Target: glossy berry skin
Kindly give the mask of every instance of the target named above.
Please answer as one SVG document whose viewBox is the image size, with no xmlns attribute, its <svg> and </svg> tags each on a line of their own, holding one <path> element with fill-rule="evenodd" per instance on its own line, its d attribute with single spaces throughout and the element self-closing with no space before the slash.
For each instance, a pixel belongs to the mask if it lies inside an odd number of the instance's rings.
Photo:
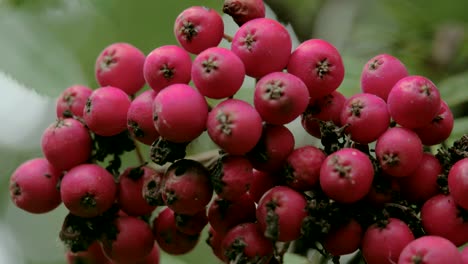
<svg viewBox="0 0 468 264">
<path fill-rule="evenodd" d="M 263 127 L 262 135 L 259 141 L 252 151 L 247 153 L 247 157 L 251 162 L 254 168 L 263 171 L 276 171 L 281 168 L 289 154 L 293 151 L 295 144 L 294 134 L 284 125 L 277 125 L 265 124 Z"/>
<path fill-rule="evenodd" d="M 118 88 L 110 86 L 101 87 L 93 91 L 88 100 L 84 109 L 83 116 L 85 122 L 89 129 L 98 135 L 103 136 L 111 136 L 119 134 L 127 129 L 127 115 L 131 102 L 127 94 Z"/>
<path fill-rule="evenodd" d="M 179 143 L 188 142 L 198 137 L 205 130 L 208 113 L 208 105 L 205 99 L 197 90 L 186 84 L 173 84 L 160 91 L 155 98 L 153 102 L 153 118 L 154 124 L 160 136 L 172 142 Z"/>
<path fill-rule="evenodd" d="M 468 189 L 468 158 L 463 158 L 455 163 L 450 169 L 448 176 L 448 184 L 449 190 L 455 202 L 460 206 L 467 210 L 468 210 L 468 199 L 467 195 Z"/>
<path fill-rule="evenodd" d="M 331 154 L 324 160 L 320 170 L 320 185 L 322 189 L 330 198 L 342 203 L 352 203 L 361 199 L 370 191 L 374 175 L 374 171 L 372 163 L 368 156 L 359 150 L 351 148 L 344 148 Z"/>
<path fill-rule="evenodd" d="M 240 26 L 249 21 L 256 18 L 265 18 L 265 6 L 262 0 L 225 0 L 223 6 L 223 12 L 231 16 L 237 25 L 238 24 Z"/>
<path fill-rule="evenodd" d="M 239 90 L 244 80 L 245 74 L 245 70 L 244 65 L 240 58 L 230 50 L 222 47 L 213 47 L 205 50 L 196 56 L 193 62 L 191 70 L 191 76 L 195 86 L 201 94 L 209 98 L 220 99 L 232 96 Z"/>
<path fill-rule="evenodd" d="M 70 118 L 57 120 L 46 128 L 42 135 L 41 142 L 42 151 L 45 157 L 57 170 L 67 170 L 72 168 L 77 165 L 84 163 L 91 157 L 92 145 L 92 139 L 88 130 L 80 121 Z"/>
<path fill-rule="evenodd" d="M 414 130 L 418 135 L 424 145 L 429 146 L 439 144 L 441 143 L 449 137 L 453 129 L 454 123 L 454 119 L 453 114 L 449 107 L 445 101 L 441 100 L 441 105 L 439 111 L 437 115 L 431 122 L 431 123 L 423 127 L 414 129 Z"/>
<path fill-rule="evenodd" d="M 317 99 L 311 99 L 305 111 L 301 116 L 301 123 L 306 132 L 313 136 L 317 138 L 321 138 L 320 125 L 320 121 L 330 121 L 337 126 L 341 126 L 341 114 L 346 98 L 344 95 L 337 91 L 333 91 L 332 93 L 324 96 Z"/>
<path fill-rule="evenodd" d="M 331 231 L 326 235 L 324 240 L 322 244 L 326 251 L 334 256 L 346 255 L 354 252 L 358 249 L 361 243 L 362 238 L 364 231 L 361 225 L 355 220 L 351 219 L 349 222 L 342 226 L 335 228 L 332 227 Z"/>
<path fill-rule="evenodd" d="M 265 260 L 269 260 L 273 254 L 273 242 L 266 238 L 256 223 L 243 223 L 231 229 L 224 237 L 221 244 L 221 251 L 222 251 L 226 261 L 230 262 L 240 258 L 241 263 L 265 263 Z"/>
<path fill-rule="evenodd" d="M 56 112 L 57 118 L 61 118 L 72 117 L 73 115 L 78 117 L 82 117 L 84 108 L 88 98 L 92 94 L 92 89 L 86 86 L 82 85 L 74 85 L 65 89 L 58 97 L 56 101 Z"/>
<path fill-rule="evenodd" d="M 462 262 L 462 264 L 468 264 L 468 247 L 464 247 L 461 252 Z"/>
<path fill-rule="evenodd" d="M 406 223 L 396 218 L 389 218 L 387 223 L 383 226 L 379 226 L 378 224 L 371 225 L 365 232 L 362 239 L 361 249 L 363 256 L 368 264 L 389 264 L 396 263 L 402 251 L 409 243 L 415 239 L 415 238 L 411 230 Z"/>
<path fill-rule="evenodd" d="M 62 179 L 60 187 L 60 191 L 62 200 L 67 209 L 74 215 L 88 218 L 100 215 L 111 207 L 116 197 L 117 190 L 117 186 L 112 175 L 108 171 L 96 164 L 83 164 L 76 166 L 67 172 Z"/>
<path fill-rule="evenodd" d="M 201 211 L 200 211 L 193 215 L 177 214 L 176 212 L 174 215 L 177 229 L 181 232 L 185 234 L 192 235 L 197 235 L 201 233 L 204 228 L 208 223 L 208 220 L 206 211 L 205 209 Z"/>
<path fill-rule="evenodd" d="M 208 48 L 217 46 L 221 41 L 224 34 L 224 26 L 222 18 L 216 11 L 216 10 L 200 6 L 192 6 L 182 11 L 176 18 L 174 26 L 174 34 L 179 44 L 187 51 L 194 54 L 198 54 Z"/>
<path fill-rule="evenodd" d="M 102 242 L 102 247 L 106 256 L 113 261 L 119 263 L 136 263 L 150 254 L 154 247 L 154 240 L 151 228 L 146 222 L 138 218 L 130 216 L 119 216 L 113 223 L 118 232 L 115 238 L 105 236 Z"/>
<path fill-rule="evenodd" d="M 321 167 L 323 163 L 326 158 L 326 154 L 318 148 L 310 145 L 306 145 L 295 149 L 290 153 L 286 160 L 284 170 L 286 174 L 286 179 L 287 185 L 295 189 L 300 191 L 304 191 L 311 190 L 318 182 L 320 177 L 320 173 Z"/>
<path fill-rule="evenodd" d="M 188 235 L 181 232 L 177 229 L 174 213 L 170 208 L 167 207 L 161 211 L 153 221 L 152 229 L 155 241 L 164 252 L 173 255 L 178 255 L 185 254 L 191 251 L 197 244 L 199 239 L 199 235 Z"/>
<path fill-rule="evenodd" d="M 416 170 L 422 158 L 423 150 L 421 141 L 416 133 L 406 128 L 398 127 L 387 129 L 378 139 L 376 145 L 375 152 L 383 171 L 391 176 L 400 177 L 408 176 Z"/>
<path fill-rule="evenodd" d="M 274 241 L 280 241 L 284 242 L 296 240 L 300 237 L 302 223 L 307 214 L 305 209 L 307 204 L 303 195 L 299 192 L 291 188 L 284 186 L 275 186 L 263 195 L 258 204 L 256 214 L 259 225 L 264 235 Z M 270 217 L 272 214 L 278 217 Z"/>
<path fill-rule="evenodd" d="M 389 93 L 394 85 L 396 83 L 401 79 L 408 76 L 408 72 L 404 64 L 397 58 L 388 54 L 379 54 L 369 60 L 364 66 L 362 70 L 360 79 L 362 92 L 376 95 L 386 101 Z"/>
<path fill-rule="evenodd" d="M 220 161 L 222 170 L 219 175 L 215 173 L 211 173 L 211 179 L 215 192 L 222 198 L 229 200 L 234 200 L 241 196 L 247 192 L 252 181 L 253 175 L 253 168 L 251 163 L 246 157 L 237 155 L 227 155 L 222 157 Z"/>
<path fill-rule="evenodd" d="M 149 86 L 156 92 L 158 92 L 169 85 L 177 83 L 183 83 L 188 84 L 191 78 L 190 73 L 192 65 L 192 61 L 188 52 L 179 46 L 173 45 L 163 45 L 151 51 L 146 57 L 144 64 L 143 71 L 144 77 Z"/>
<path fill-rule="evenodd" d="M 193 215 L 204 209 L 206 205 L 210 202 L 213 192 L 213 188 L 210 181 L 208 170 L 200 163 L 194 160 L 182 159 L 173 163 L 167 170 L 165 174 L 165 179 L 164 188 L 162 193 L 162 197 L 168 207 L 180 214 Z"/>
<path fill-rule="evenodd" d="M 156 207 L 149 204 L 148 203 L 143 196 L 142 191 L 144 183 L 153 176 L 156 172 L 148 166 L 144 166 L 142 167 L 130 167 L 124 170 L 124 172 L 119 176 L 118 187 L 118 193 L 117 197 L 120 208 L 123 211 L 127 214 L 133 216 L 142 216 L 151 214 Z"/>
<path fill-rule="evenodd" d="M 288 31 L 285 27 L 274 19 L 266 18 L 259 18 L 248 21 L 244 24 L 236 31 L 231 44 L 231 50 L 243 61 L 247 75 L 255 78 L 259 78 L 269 73 L 273 72 L 282 71 L 286 66 L 288 62 L 292 47 L 292 41 Z"/>
<path fill-rule="evenodd" d="M 10 197 L 13 203 L 19 208 L 27 212 L 37 214 L 45 213 L 51 211 L 61 204 L 60 192 L 57 188 L 60 175 L 60 171 L 55 168 L 44 158 L 35 158 L 26 161 L 19 165 L 12 174 L 9 181 L 9 187 Z"/>
<path fill-rule="evenodd" d="M 252 222 L 252 223 L 256 221 L 256 207 L 254 202 L 249 194 L 245 194 L 232 201 L 216 196 L 211 203 L 208 208 L 208 218 L 211 228 L 215 230 L 217 234 L 223 235 L 236 225 L 243 223 Z"/>
<path fill-rule="evenodd" d="M 439 111 L 441 103 L 440 93 L 432 81 L 422 76 L 415 75 L 413 76 L 408 76 L 398 81 L 393 87 L 389 93 L 387 101 L 389 113 L 395 122 L 404 127 L 412 129 L 426 126 L 430 124 L 432 120 L 436 117 Z"/>
<path fill-rule="evenodd" d="M 95 64 L 95 76 L 97 81 L 101 87 L 106 86 L 112 86 L 117 87 L 129 95 L 132 95 L 139 91 L 145 84 L 145 80 L 143 74 L 143 67 L 145 59 L 145 54 L 134 46 L 128 43 L 115 43 L 106 47 L 99 55 Z"/>
<path fill-rule="evenodd" d="M 147 90 L 138 95 L 131 103 L 127 113 L 127 128 L 131 135 L 137 140 L 142 143 L 147 145 L 151 145 L 159 136 L 159 134 L 156 129 L 154 125 L 153 118 L 153 101 L 156 96 L 156 92 L 152 90 Z"/>
<path fill-rule="evenodd" d="M 273 72 L 262 77 L 256 84 L 254 95 L 254 106 L 262 118 L 266 123 L 279 125 L 289 123 L 302 114 L 305 110 L 309 101 L 309 94 L 307 88 L 300 78 L 285 72 Z"/>
<path fill-rule="evenodd" d="M 377 140 L 378 137 L 386 131 L 390 123 L 390 116 L 388 112 L 386 102 L 381 98 L 375 95 L 366 93 L 359 94 L 356 94 L 350 97 L 344 104 L 341 114 L 341 125 L 348 125 L 345 131 L 350 134 L 352 140 L 362 144 L 367 144 Z"/>
<path fill-rule="evenodd" d="M 229 154 L 240 155 L 244 154 L 253 149 L 261 137 L 262 131 L 262 120 L 260 116 L 253 106 L 246 102 L 238 99 L 227 99 L 220 103 L 213 108 L 208 115 L 207 126 L 207 131 L 212 141 Z"/>
<path fill-rule="evenodd" d="M 446 195 L 440 194 L 431 198 L 424 203 L 421 209 L 421 219 L 423 228 L 428 235 L 434 235 L 443 237 L 449 240 L 458 247 L 468 242 L 468 221 L 464 221 L 462 214 L 467 212 L 462 212 L 463 209 L 458 207 L 453 196 L 451 195 Z"/>
<path fill-rule="evenodd" d="M 287 67 L 288 72 L 300 78 L 306 85 L 308 89 L 310 97 L 314 99 L 323 97 L 331 93 L 337 89 L 344 79 L 344 65 L 339 51 L 330 43 L 321 39 L 310 39 L 301 43 L 291 54 Z"/>
<path fill-rule="evenodd" d="M 458 250 L 456 246 L 446 239 L 438 236 L 427 235 L 416 239 L 409 243 L 403 250 L 400 255 L 397 263 L 400 264 L 419 264 L 417 263 L 432 264 L 446 263 L 457 264 L 463 264 L 461 255 Z"/>
<path fill-rule="evenodd" d="M 437 183 L 438 176 L 443 173 L 441 164 L 435 156 L 429 153 L 424 153 L 417 169 L 406 177 L 399 178 L 399 184 L 401 187 L 401 192 L 403 197 L 409 201 L 419 203 L 424 202 L 439 193 L 439 187 Z"/>
</svg>

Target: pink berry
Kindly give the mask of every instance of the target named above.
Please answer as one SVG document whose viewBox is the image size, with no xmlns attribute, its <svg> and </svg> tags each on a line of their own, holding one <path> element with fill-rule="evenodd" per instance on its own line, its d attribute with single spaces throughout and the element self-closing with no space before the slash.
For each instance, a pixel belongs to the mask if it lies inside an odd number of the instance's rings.
<svg viewBox="0 0 468 264">
<path fill-rule="evenodd" d="M 72 118 L 67 118 L 65 119 L 59 119 L 48 127 L 46 129 L 43 133 L 41 140 L 42 151 L 45 157 L 54 167 L 60 170 L 67 170 L 77 165 L 87 162 L 91 156 L 92 146 L 92 140 L 88 130 L 80 121 Z"/>
<path fill-rule="evenodd" d="M 110 86 L 95 89 L 90 96 L 84 110 L 83 117 L 85 122 L 89 129 L 98 135 L 103 136 L 111 136 L 119 134 L 127 129 L 127 115 L 131 102 L 127 94 L 118 88 Z"/>
<path fill-rule="evenodd" d="M 257 82 L 254 94 L 254 106 L 262 118 L 267 123 L 279 125 L 289 123 L 302 114 L 305 110 L 309 101 L 309 95 L 306 85 L 298 78 L 291 74 L 283 72 L 273 72 L 264 76 Z"/>
<path fill-rule="evenodd" d="M 322 244 L 326 251 L 334 256 L 337 256 L 349 254 L 355 252 L 360 246 L 363 234 L 363 228 L 356 220 L 352 219 L 346 224 L 336 228 L 332 228 L 330 232 L 326 235 L 324 240 Z"/>
<path fill-rule="evenodd" d="M 335 91 L 340 85 L 344 78 L 344 65 L 339 51 L 330 43 L 324 40 L 318 39 L 310 39 L 301 43 L 292 53 L 287 66 L 287 71 L 292 74 L 300 78 L 306 85 L 308 89 L 310 97 L 314 99 L 323 97 Z"/>
<path fill-rule="evenodd" d="M 100 86 L 112 86 L 121 89 L 129 95 L 132 95 L 139 91 L 145 84 L 145 80 L 143 74 L 143 67 L 145 59 L 145 54 L 137 48 L 130 44 L 126 43 L 114 43 L 105 48 L 99 55 L 96 61 L 95 68 L 95 76 Z"/>
<path fill-rule="evenodd" d="M 151 145 L 159 136 L 159 134 L 156 129 L 154 125 L 153 118 L 153 102 L 155 97 L 157 93 L 152 90 L 147 90 L 138 95 L 131 103 L 128 110 L 127 115 L 127 128 L 131 135 L 137 140 L 147 145 Z"/>
<path fill-rule="evenodd" d="M 199 54 L 194 60 L 191 71 L 191 76 L 196 88 L 206 97 L 217 99 L 225 98 L 233 96 L 240 88 L 244 80 L 245 74 L 245 70 L 244 65 L 240 58 L 229 49 L 218 47 L 213 47 L 205 50 Z"/>
<path fill-rule="evenodd" d="M 247 192 L 252 181 L 253 175 L 253 168 L 251 162 L 247 158 L 243 156 L 230 155 L 226 155 L 222 157 L 219 164 L 220 166 L 219 173 L 211 173 L 211 180 L 215 191 L 220 197 L 228 200 L 232 200 L 236 199 Z"/>
<path fill-rule="evenodd" d="M 352 96 L 345 102 L 341 114 L 341 125 L 348 125 L 346 132 L 350 134 L 352 140 L 362 144 L 367 144 L 374 141 L 389 128 L 390 120 L 390 116 L 387 109 L 387 105 L 385 101 L 376 95 L 365 93 L 360 93 Z M 370 127 L 369 124 L 373 124 Z"/>
<path fill-rule="evenodd" d="M 244 154 L 253 149 L 261 137 L 262 131 L 262 120 L 255 108 L 246 102 L 238 99 L 227 99 L 214 107 L 209 113 L 207 123 L 207 130 L 210 137 L 214 142 L 229 154 L 238 155 Z"/>
<path fill-rule="evenodd" d="M 200 6 L 193 6 L 186 9 L 179 14 L 175 21 L 174 28 L 174 34 L 179 44 L 190 53 L 197 54 L 208 48 L 217 46 L 221 41 L 224 34 L 224 24 L 220 15 L 213 9 Z"/>
<path fill-rule="evenodd" d="M 415 239 L 415 238 L 411 230 L 406 223 L 396 218 L 389 218 L 383 225 L 375 224 L 371 226 L 366 230 L 362 239 L 361 249 L 363 256 L 368 264 L 389 264 L 396 263 L 402 251 L 409 243 Z"/>
<path fill-rule="evenodd" d="M 402 251 L 400 255 L 397 264 L 417 264 L 421 263 L 428 264 L 438 264 L 442 263 L 459 264 L 463 264 L 461 255 L 458 250 L 456 246 L 446 239 L 438 236 L 427 235 L 414 240 L 407 245 Z"/>
<path fill-rule="evenodd" d="M 259 201 L 256 213 L 257 219 L 260 227 L 265 236 L 274 241 L 280 241 L 284 242 L 296 240 L 301 236 L 301 229 L 303 220 L 307 216 L 306 207 L 307 203 L 302 193 L 285 186 L 276 186 L 265 193 Z"/>
<path fill-rule="evenodd" d="M 342 203 L 352 203 L 361 199 L 370 191 L 374 175 L 374 171 L 372 163 L 368 156 L 359 150 L 350 148 L 344 148 L 330 155 L 324 160 L 320 170 L 320 185 L 323 190 L 330 198 Z"/>
<path fill-rule="evenodd" d="M 468 264 L 468 247 L 464 247 L 461 252 L 462 262 L 462 264 Z"/>
<path fill-rule="evenodd" d="M 329 121 L 333 122 L 337 126 L 341 126 L 341 113 L 345 103 L 346 99 L 344 95 L 337 91 L 333 91 L 331 94 L 315 99 L 310 99 L 308 106 L 305 111 L 301 117 L 301 123 L 307 133 L 317 138 L 321 138 L 320 125 L 320 121 Z"/>
<path fill-rule="evenodd" d="M 57 118 L 62 118 L 75 116 L 82 117 L 84 108 L 87 101 L 92 92 L 92 89 L 86 86 L 80 85 L 74 85 L 65 89 L 58 97 L 56 101 L 56 112 Z"/>
<path fill-rule="evenodd" d="M 377 141 L 375 150 L 376 156 L 384 172 L 390 175 L 398 177 L 408 176 L 416 170 L 422 158 L 423 154 L 422 143 L 416 133 L 408 129 L 400 127 L 395 127 L 389 129 L 380 136 Z"/>
<path fill-rule="evenodd" d="M 275 171 L 267 172 L 254 169 L 253 172 L 253 179 L 248 192 L 252 198 L 256 203 L 260 200 L 264 193 L 275 186 L 280 185 L 283 180 L 283 175 Z"/>
<path fill-rule="evenodd" d="M 222 235 L 226 234 L 229 230 L 239 224 L 243 223 L 252 222 L 252 223 L 256 221 L 256 207 L 254 202 L 249 194 L 245 194 L 233 200 L 229 200 L 216 196 L 211 203 L 208 208 L 208 218 L 210 225 L 218 234 Z"/>
<path fill-rule="evenodd" d="M 155 91 L 158 92 L 169 85 L 177 83 L 183 83 L 188 84 L 191 78 L 190 73 L 192 65 L 191 57 L 187 51 L 180 47 L 175 45 L 164 45 L 155 49 L 148 54 L 145 60 L 143 69 L 144 77 L 149 86 Z"/>
<path fill-rule="evenodd" d="M 453 129 L 454 123 L 454 119 L 453 114 L 449 107 L 445 101 L 441 100 L 441 106 L 437 115 L 431 122 L 431 123 L 423 127 L 414 129 L 415 132 L 417 133 L 423 144 L 427 146 L 439 144 L 441 143 L 449 137 Z"/>
<path fill-rule="evenodd" d="M 320 170 L 323 163 L 326 158 L 326 154 L 318 148 L 310 145 L 306 145 L 295 149 L 290 153 L 286 160 L 285 168 L 286 176 L 285 174 L 287 185 L 297 190 L 302 191 L 312 190 L 314 186 L 318 183 L 320 176 Z"/>
<path fill-rule="evenodd" d="M 463 216 L 467 211 L 459 207 L 452 195 L 447 195 L 439 194 L 431 198 L 424 203 L 421 209 L 421 220 L 424 231 L 428 235 L 434 235 L 443 237 L 451 241 L 456 246 L 460 246 L 468 242 L 468 221 L 465 220 Z"/>
<path fill-rule="evenodd" d="M 154 238 L 150 226 L 144 221 L 138 218 L 130 216 L 120 216 L 111 224 L 115 225 L 116 231 L 115 238 L 107 236 L 105 236 L 102 242 L 102 247 L 105 254 L 109 259 L 118 263 L 136 263 L 150 254 L 154 246 Z"/>
<path fill-rule="evenodd" d="M 94 217 L 100 215 L 111 207 L 115 200 L 117 191 L 117 186 L 112 175 L 108 171 L 96 164 L 83 164 L 75 167 L 68 171 L 64 176 L 61 182 L 60 189 L 61 197 L 64 204 L 71 213 L 77 216 L 84 217 Z"/>
<path fill-rule="evenodd" d="M 265 6 L 262 0 L 225 0 L 223 6 L 223 12 L 231 16 L 237 25 L 238 24 L 240 26 L 249 21 L 256 18 L 265 18 Z"/>
<path fill-rule="evenodd" d="M 284 26 L 275 20 L 268 18 L 258 18 L 249 21 L 244 24 L 236 31 L 231 44 L 231 50 L 243 61 L 247 75 L 255 78 L 259 78 L 269 73 L 283 70 L 286 66 L 288 62 L 292 47 L 292 41 L 288 31 Z"/>
<path fill-rule="evenodd" d="M 467 194 L 468 190 L 468 158 L 463 158 L 455 163 L 450 169 L 448 176 L 448 184 L 449 190 L 455 202 L 460 206 L 468 210 L 468 198 Z"/>
<path fill-rule="evenodd" d="M 162 137 L 172 142 L 179 143 L 189 142 L 198 137 L 206 128 L 206 122 L 208 115 L 208 105 L 205 99 L 200 93 L 190 86 L 186 84 L 173 84 L 160 91 L 156 96 L 153 102 L 153 116 L 154 124 L 157 130 Z"/>
<path fill-rule="evenodd" d="M 10 198 L 17 207 L 28 212 L 37 214 L 49 212 L 56 208 L 61 202 L 60 192 L 57 188 L 58 181 L 61 173 L 56 169 L 44 158 L 35 158 L 24 162 L 12 173 L 9 184 Z"/>
<path fill-rule="evenodd" d="M 368 93 L 376 95 L 386 101 L 389 93 L 394 85 L 396 83 L 401 79 L 408 76 L 408 71 L 403 63 L 395 57 L 388 54 L 379 54 L 369 60 L 364 66 L 361 75 L 361 88 L 364 93 Z"/>
<path fill-rule="evenodd" d="M 144 183 L 153 176 L 157 172 L 147 166 L 133 168 L 132 166 L 128 168 L 119 176 L 118 187 L 118 195 L 117 197 L 120 209 L 130 216 L 141 216 L 148 215 L 152 213 L 156 206 L 153 206 L 148 203 L 143 196 L 142 192 Z"/>
<path fill-rule="evenodd" d="M 205 209 L 202 210 L 193 215 L 189 215 L 174 213 L 176 225 L 177 229 L 181 232 L 185 234 L 192 235 L 197 235 L 201 233 L 204 228 L 208 223 L 207 213 Z"/>
<path fill-rule="evenodd" d="M 401 79 L 394 85 L 389 94 L 387 100 L 389 113 L 396 123 L 402 126 L 410 129 L 423 127 L 429 125 L 433 119 L 437 116 L 440 108 L 441 102 L 440 94 L 436 86 L 430 80 L 425 77 L 415 75 L 417 76 L 408 76 Z"/>
</svg>

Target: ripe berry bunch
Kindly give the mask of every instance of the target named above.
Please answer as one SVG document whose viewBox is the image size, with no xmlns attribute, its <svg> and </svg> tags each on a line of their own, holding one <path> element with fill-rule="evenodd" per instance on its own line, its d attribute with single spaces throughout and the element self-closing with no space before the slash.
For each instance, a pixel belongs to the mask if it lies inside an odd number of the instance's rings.
<svg viewBox="0 0 468 264">
<path fill-rule="evenodd" d="M 338 264 L 341 256 L 359 250 L 367 263 L 466 263 L 466 253 L 460 253 L 456 248 L 468 242 L 468 148 L 468 136 L 462 137 L 449 148 L 441 147 L 437 153 L 427 151 L 429 146 L 441 144 L 450 136 L 454 121 L 450 108 L 443 100 L 435 84 L 425 76 L 410 75 L 403 62 L 388 54 L 378 54 L 364 65 L 361 77 L 362 92 L 346 98 L 339 90 L 345 71 L 340 52 L 330 43 L 321 39 L 309 39 L 293 49 L 290 35 L 282 24 L 265 16 L 265 8 L 262 0 L 225 0 L 223 10 L 240 26 L 233 37 L 225 35 L 223 20 L 215 10 L 197 6 L 183 10 L 175 20 L 174 34 L 178 44 L 157 47 L 146 55 L 129 43 L 113 43 L 98 55 L 95 66 L 96 79 L 100 86 L 96 90 L 78 84 L 65 89 L 57 100 L 57 120 L 44 131 L 41 143 L 43 156 L 23 162 L 10 178 L 11 200 L 20 208 L 31 213 L 47 213 L 63 203 L 69 212 L 58 235 L 67 247 L 68 263 L 159 263 L 160 250 L 173 255 L 186 254 L 197 245 L 204 230 L 208 232 L 207 242 L 218 259 L 225 263 L 283 263 L 283 255 L 288 251 L 303 253 L 312 248 Z M 294 137 L 286 124 L 298 119 L 305 131 L 320 140 L 321 144 L 296 146 Z M 205 132 L 218 148 L 212 151 L 193 156 L 186 156 L 186 147 Z M 256 78 L 251 104 L 236 95 L 247 77 Z M 121 155 L 132 150 L 138 155 L 140 164 L 122 169 Z M 231 42 L 230 48 L 218 47 L 223 37 Z M 147 155 L 141 154 L 141 144 L 150 146 Z"/>
</svg>

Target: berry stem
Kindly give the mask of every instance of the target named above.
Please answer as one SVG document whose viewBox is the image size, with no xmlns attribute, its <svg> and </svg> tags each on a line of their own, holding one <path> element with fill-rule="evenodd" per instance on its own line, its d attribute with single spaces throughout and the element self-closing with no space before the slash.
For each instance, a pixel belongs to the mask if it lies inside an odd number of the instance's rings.
<svg viewBox="0 0 468 264">
<path fill-rule="evenodd" d="M 230 43 L 232 42 L 233 38 L 233 37 L 225 33 L 224 32 L 223 38 Z"/>
<path fill-rule="evenodd" d="M 139 164 L 141 165 L 146 163 L 142 154 L 142 153 L 139 143 L 137 141 L 134 137 L 132 137 L 133 143 L 134 141 L 135 149 L 135 150 Z"/>
</svg>

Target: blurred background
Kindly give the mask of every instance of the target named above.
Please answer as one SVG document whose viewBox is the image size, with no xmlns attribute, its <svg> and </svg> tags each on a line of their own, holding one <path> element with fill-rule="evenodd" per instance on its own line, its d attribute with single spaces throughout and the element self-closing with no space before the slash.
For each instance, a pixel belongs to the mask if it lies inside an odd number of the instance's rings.
<svg viewBox="0 0 468 264">
<path fill-rule="evenodd" d="M 94 63 L 97 56 L 107 45 L 116 42 L 128 42 L 139 48 L 146 54 L 158 46 L 169 44 L 177 44 L 172 31 L 175 18 L 182 10 L 193 5 L 201 5 L 221 10 L 223 0 L 186 0 L 166 1 L 144 0 L 134 1 L 118 0 L 0 0 L 0 90 L 2 94 L 0 110 L 0 263 L 29 264 L 65 264 L 63 247 L 57 236 L 66 212 L 63 206 L 46 215 L 32 215 L 17 209 L 10 201 L 8 189 L 9 178 L 14 169 L 25 160 L 40 156 L 40 139 L 42 132 L 55 118 L 55 98 L 63 89 L 74 84 L 82 84 L 97 89 L 97 84 L 94 78 Z M 381 0 L 265 0 L 269 8 L 267 16 L 275 18 L 287 25 L 294 39 L 294 48 L 302 41 L 311 38 L 323 38 L 336 46 L 343 56 L 346 73 L 345 80 L 339 90 L 347 96 L 360 91 L 360 75 L 365 62 L 379 53 L 388 53 L 399 58 L 405 64 L 412 75 L 423 75 L 431 79 L 439 88 L 443 98 L 452 108 L 456 117 L 455 128 L 448 144 L 468 131 L 468 19 L 465 0 Z M 196 249 L 189 254 L 176 257 L 163 254 L 161 263 L 218 263 L 205 243 L 206 236 L 201 238 Z M 205 136 L 190 146 L 190 152 L 194 153 L 213 148 Z M 300 144 L 310 143 L 310 139 L 297 123 L 290 125 Z M 239 96 L 250 101 L 253 82 L 246 80 Z M 228 17 L 224 17 L 228 34 L 234 34 L 238 27 Z M 285 263 L 307 263 L 307 259 L 288 255 Z M 133 156 L 125 158 L 125 164 L 136 165 Z M 229 47 L 229 43 L 223 42 L 222 46 Z"/>
</svg>

